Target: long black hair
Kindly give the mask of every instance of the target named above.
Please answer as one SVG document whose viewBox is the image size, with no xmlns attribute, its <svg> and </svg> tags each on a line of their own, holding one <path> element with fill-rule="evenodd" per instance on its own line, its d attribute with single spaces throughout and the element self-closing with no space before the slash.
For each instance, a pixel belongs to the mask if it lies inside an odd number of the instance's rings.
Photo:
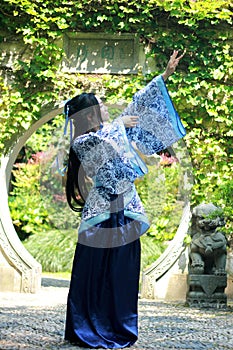
<svg viewBox="0 0 233 350">
<path fill-rule="evenodd" d="M 73 123 L 75 127 L 75 137 L 94 131 L 98 130 L 102 122 L 101 113 L 98 101 L 93 93 L 83 93 L 80 95 L 76 96 L 67 102 L 65 106 L 65 113 L 69 118 L 73 119 Z M 88 193 L 88 183 L 90 183 L 90 179 L 86 175 L 82 165 L 74 150 L 71 145 L 69 154 L 68 163 L 67 175 L 66 182 L 66 193 L 67 201 L 70 207 L 73 211 L 80 212 L 85 204 L 85 199 Z"/>
</svg>

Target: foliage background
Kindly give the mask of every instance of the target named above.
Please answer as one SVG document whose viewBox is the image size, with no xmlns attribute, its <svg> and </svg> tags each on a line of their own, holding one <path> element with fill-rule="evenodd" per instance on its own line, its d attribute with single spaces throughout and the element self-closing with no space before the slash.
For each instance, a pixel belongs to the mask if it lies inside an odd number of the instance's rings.
<svg viewBox="0 0 233 350">
<path fill-rule="evenodd" d="M 115 102 L 119 100 L 129 101 L 135 91 L 144 85 L 151 79 L 152 75 L 122 76 L 69 74 L 61 71 L 59 65 L 64 54 L 61 43 L 62 36 L 67 32 L 77 31 L 88 32 L 127 33 L 137 33 L 147 49 L 148 59 L 155 60 L 156 64 L 154 75 L 162 72 L 173 49 L 188 50 L 177 71 L 168 81 L 168 89 L 187 129 L 186 141 L 192 161 L 195 180 L 192 197 L 192 205 L 211 201 L 223 207 L 226 220 L 226 232 L 231 240 L 233 229 L 233 184 L 232 175 L 233 127 L 232 104 L 233 97 L 232 82 L 233 63 L 232 58 L 232 3 L 228 0 L 213 1 L 209 0 L 150 0 L 146 1 L 82 0 L 78 1 L 70 0 L 36 0 L 32 2 L 27 0 L 3 0 L 0 9 L 0 22 L 5 31 L 0 33 L 0 40 L 3 44 L 16 38 L 22 45 L 23 58 L 19 55 L 11 66 L 4 66 L 4 55 L 2 55 L 2 69 L 0 81 L 1 99 L 0 120 L 1 126 L 0 151 L 5 154 L 23 131 L 28 129 L 32 123 L 40 117 L 41 107 L 48 103 L 65 99 L 83 90 L 90 90 L 103 93 L 109 102 Z M 36 145 L 32 145 L 31 153 L 35 152 Z M 35 218 L 31 221 L 36 222 Z"/>
</svg>

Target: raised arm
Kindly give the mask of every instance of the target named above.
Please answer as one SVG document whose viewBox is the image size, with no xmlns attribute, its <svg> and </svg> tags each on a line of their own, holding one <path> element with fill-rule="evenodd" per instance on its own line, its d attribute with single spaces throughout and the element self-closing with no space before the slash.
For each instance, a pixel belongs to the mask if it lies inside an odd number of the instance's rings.
<svg viewBox="0 0 233 350">
<path fill-rule="evenodd" d="M 178 50 L 174 50 L 169 60 L 166 68 L 162 76 L 164 80 L 165 81 L 166 81 L 168 77 L 174 73 L 179 62 L 185 54 L 186 53 L 186 49 L 181 55 L 177 55 L 179 54 L 179 52 Z"/>
</svg>

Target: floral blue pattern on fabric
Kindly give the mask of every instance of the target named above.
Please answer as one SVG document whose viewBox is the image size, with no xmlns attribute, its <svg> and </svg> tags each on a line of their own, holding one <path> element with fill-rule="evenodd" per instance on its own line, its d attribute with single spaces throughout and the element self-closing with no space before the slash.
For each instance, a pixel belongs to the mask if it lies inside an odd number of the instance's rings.
<svg viewBox="0 0 233 350">
<path fill-rule="evenodd" d="M 104 126 L 96 132 L 91 132 L 87 134 L 80 136 L 73 141 L 72 147 L 80 160 L 85 171 L 88 177 L 92 179 L 93 185 L 88 194 L 82 214 L 82 218 L 79 233 L 110 218 L 111 214 L 111 206 L 110 204 L 112 195 L 123 195 L 123 200 L 125 211 L 125 215 L 131 218 L 142 222 L 142 227 L 148 227 L 149 223 L 144 211 L 143 206 L 134 186 L 135 179 L 143 175 L 147 172 L 147 167 L 134 148 L 136 143 L 136 147 L 143 153 L 147 155 L 153 154 L 162 150 L 170 146 L 186 134 L 178 115 L 173 105 L 161 75 L 153 79 L 146 87 L 135 94 L 132 102 L 116 120 L 109 124 Z M 136 127 L 125 129 L 121 117 L 125 115 L 135 115 L 139 116 L 139 123 Z"/>
<path fill-rule="evenodd" d="M 134 182 L 139 175 L 131 161 L 132 156 L 129 156 L 129 142 L 126 136 L 125 129 L 120 119 L 108 125 L 106 125 L 95 133 L 90 133 L 79 137 L 74 140 L 72 147 L 80 160 L 85 171 L 88 177 L 92 178 L 93 185 L 88 194 L 82 213 L 82 222 L 79 229 L 79 233 L 86 229 L 85 222 L 90 221 L 92 226 L 110 217 L 110 196 L 113 194 L 118 195 L 123 194 L 124 200 L 124 206 L 126 207 L 135 195 L 136 192 Z M 145 215 L 144 210 L 138 196 L 136 201 L 134 198 L 134 208 L 135 212 L 139 212 L 143 215 Z"/>
<path fill-rule="evenodd" d="M 158 152 L 169 147 L 185 135 L 185 130 L 175 109 L 171 100 L 164 82 L 162 76 L 158 76 L 151 81 L 145 88 L 139 91 L 134 95 L 133 100 L 123 112 L 121 116 L 128 115 L 139 115 L 139 124 L 134 128 L 127 129 L 127 136 L 131 142 L 135 142 L 136 146 L 143 154 L 150 155 Z"/>
</svg>

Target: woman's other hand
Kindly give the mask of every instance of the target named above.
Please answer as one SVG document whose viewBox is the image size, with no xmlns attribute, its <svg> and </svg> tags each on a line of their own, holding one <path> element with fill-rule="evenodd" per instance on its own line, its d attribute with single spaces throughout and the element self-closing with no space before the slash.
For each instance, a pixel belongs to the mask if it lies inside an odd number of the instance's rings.
<svg viewBox="0 0 233 350">
<path fill-rule="evenodd" d="M 179 63 L 179 62 L 185 54 L 186 52 L 186 48 L 182 54 L 178 56 L 179 51 L 178 50 L 174 50 L 172 56 L 171 54 L 170 59 L 168 63 L 164 73 L 162 75 L 163 79 L 165 80 L 171 75 L 175 72 L 176 68 Z"/>
<path fill-rule="evenodd" d="M 135 116 L 125 115 L 126 116 L 122 116 L 121 118 L 123 122 L 125 127 L 127 128 L 131 128 L 136 126 L 138 124 L 139 120 L 139 116 Z"/>
</svg>

